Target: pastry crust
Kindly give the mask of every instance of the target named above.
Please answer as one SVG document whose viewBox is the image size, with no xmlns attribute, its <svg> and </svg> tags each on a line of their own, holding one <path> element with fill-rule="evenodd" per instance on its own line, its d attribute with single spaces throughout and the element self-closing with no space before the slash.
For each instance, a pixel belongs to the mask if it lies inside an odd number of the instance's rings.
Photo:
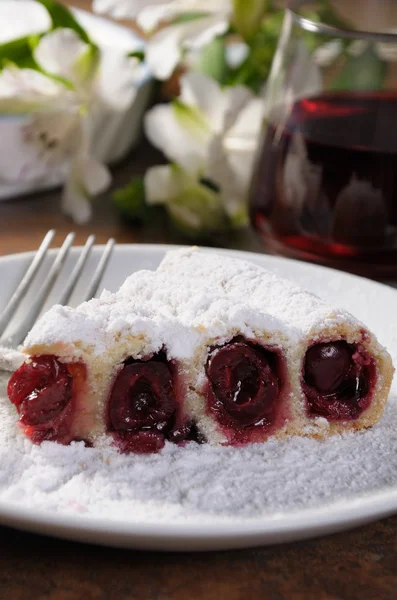
<svg viewBox="0 0 397 600">
<path fill-rule="evenodd" d="M 130 276 L 115 295 L 105 291 L 101 297 L 81 305 L 76 309 L 54 306 L 36 324 L 25 341 L 24 352 L 30 356 L 53 354 L 66 363 L 82 362 L 86 367 L 86 378 L 73 422 L 73 436 L 77 439 L 89 439 L 93 444 L 107 430 L 106 409 L 113 381 L 127 359 L 146 360 L 160 352 L 164 352 L 178 374 L 179 396 L 183 398 L 182 412 L 188 420 L 192 420 L 210 444 L 226 444 L 230 442 L 229 432 L 217 420 L 208 407 L 208 380 L 206 370 L 209 352 L 236 339 L 242 339 L 276 354 L 282 382 L 276 428 L 257 432 L 250 441 L 264 441 L 271 435 L 278 437 L 293 435 L 320 437 L 370 427 L 380 419 L 386 404 L 394 370 L 390 356 L 366 327 L 346 311 L 333 308 L 312 294 L 254 264 L 195 249 L 170 251 L 156 271 L 140 271 Z M 376 376 L 370 406 L 356 420 L 331 422 L 324 418 L 309 416 L 307 400 L 302 388 L 303 365 L 308 347 L 315 343 L 331 342 L 342 339 L 365 352 L 374 360 Z"/>
</svg>

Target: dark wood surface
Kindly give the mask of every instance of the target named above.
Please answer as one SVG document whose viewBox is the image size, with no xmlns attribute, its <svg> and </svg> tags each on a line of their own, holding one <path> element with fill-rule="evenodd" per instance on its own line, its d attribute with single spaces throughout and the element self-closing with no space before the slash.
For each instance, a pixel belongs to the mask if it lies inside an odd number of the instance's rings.
<svg viewBox="0 0 397 600">
<path fill-rule="evenodd" d="M 397 599 L 397 516 L 352 531 L 310 541 L 242 551 L 190 554 L 141 552 L 92 546 L 43 537 L 0 527 L 0 599 L 11 600 L 47 599 L 52 600 L 265 600 L 294 599 L 298 600 Z M 46 231 L 54 226 L 57 230 L 56 246 L 62 241 L 66 232 L 74 229 L 77 233 L 77 242 L 82 243 L 88 233 L 95 232 L 98 242 L 104 242 L 111 235 L 120 243 L 183 243 L 162 222 L 143 228 L 132 227 L 120 220 L 112 206 L 109 192 L 94 203 L 94 220 L 85 227 L 76 227 L 59 212 L 59 191 L 53 191 L 0 204 L 0 255 L 27 250 L 35 249 Z M 114 171 L 116 186 L 126 182 L 132 173 L 143 173 L 147 166 L 161 159 L 144 142 L 134 154 Z M 252 233 L 248 232 L 226 240 L 228 246 L 255 250 L 259 247 Z M 87 7 L 88 0 L 80 0 L 75 3 Z"/>
</svg>

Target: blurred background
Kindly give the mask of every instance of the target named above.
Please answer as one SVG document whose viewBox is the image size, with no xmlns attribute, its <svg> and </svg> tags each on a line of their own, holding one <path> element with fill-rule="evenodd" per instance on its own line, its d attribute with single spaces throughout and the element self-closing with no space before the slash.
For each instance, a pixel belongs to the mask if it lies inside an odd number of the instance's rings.
<svg viewBox="0 0 397 600">
<path fill-rule="evenodd" d="M 119 242 L 194 243 L 269 252 L 324 264 L 376 278 L 394 280 L 397 268 L 397 147 L 394 131 L 397 114 L 397 3 L 390 1 L 323 0 L 288 4 L 269 0 L 111 0 L 4 0 L 0 1 L 0 173 L 0 253 L 34 248 L 46 230 L 55 226 L 61 235 L 73 226 L 82 240 L 92 230 L 100 241 L 113 234 Z"/>
</svg>

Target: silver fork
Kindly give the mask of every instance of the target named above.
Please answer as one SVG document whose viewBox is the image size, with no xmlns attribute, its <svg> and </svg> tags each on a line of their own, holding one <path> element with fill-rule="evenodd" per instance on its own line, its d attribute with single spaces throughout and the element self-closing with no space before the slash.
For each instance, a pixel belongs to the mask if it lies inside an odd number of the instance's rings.
<svg viewBox="0 0 397 600">
<path fill-rule="evenodd" d="M 11 335 L 5 335 L 4 333 L 22 300 L 25 296 L 47 254 L 52 240 L 55 234 L 55 230 L 48 231 L 33 258 L 25 274 L 12 295 L 6 307 L 0 315 L 0 346 L 5 346 L 9 348 L 16 348 L 21 344 L 36 321 L 59 275 L 75 238 L 75 233 L 69 233 L 66 237 L 54 260 L 50 269 L 38 293 L 24 319 Z M 90 234 L 61 293 L 53 304 L 67 304 L 80 279 L 83 270 L 95 241 L 95 236 Z M 82 301 L 88 300 L 94 297 L 98 289 L 114 247 L 115 239 L 109 238 Z"/>
</svg>

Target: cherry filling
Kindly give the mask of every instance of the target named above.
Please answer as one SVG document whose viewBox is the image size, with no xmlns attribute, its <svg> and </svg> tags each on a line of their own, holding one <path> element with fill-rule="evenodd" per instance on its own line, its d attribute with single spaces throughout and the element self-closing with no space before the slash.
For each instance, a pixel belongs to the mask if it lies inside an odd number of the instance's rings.
<svg viewBox="0 0 397 600">
<path fill-rule="evenodd" d="M 179 413 L 179 406 L 174 390 L 171 371 L 169 365 L 157 356 L 147 361 L 137 361 L 129 359 L 118 374 L 114 383 L 109 400 L 108 413 L 108 424 L 109 430 L 116 432 L 115 436 L 119 446 L 124 452 L 147 453 L 158 452 L 164 445 L 166 439 L 176 442 L 182 441 L 189 433 L 189 428 L 181 421 Z"/>
<path fill-rule="evenodd" d="M 277 356 L 257 345 L 244 341 L 234 341 L 214 352 L 210 358 L 207 367 L 207 375 L 210 383 L 208 395 L 208 408 L 222 426 L 235 430 L 230 441 L 241 442 L 250 441 L 249 431 L 255 429 L 269 430 L 275 423 L 278 397 L 280 392 L 280 380 L 277 373 L 276 364 Z"/>
<path fill-rule="evenodd" d="M 331 421 L 352 420 L 356 419 L 369 407 L 371 400 L 371 394 L 375 377 L 375 367 L 373 359 L 362 349 L 345 341 L 335 341 L 326 343 L 316 344 L 309 348 L 306 354 L 303 377 L 303 390 L 307 398 L 309 415 L 314 416 L 322 416 Z"/>
<path fill-rule="evenodd" d="M 69 431 L 73 415 L 72 405 L 73 393 L 73 377 L 68 366 L 60 362 L 55 356 L 49 355 L 33 357 L 30 361 L 23 364 L 12 376 L 9 382 L 7 391 L 10 401 L 15 405 L 20 417 L 19 423 L 25 427 L 25 432 L 36 444 L 46 440 L 52 440 L 67 444 L 71 439 Z"/>
</svg>

